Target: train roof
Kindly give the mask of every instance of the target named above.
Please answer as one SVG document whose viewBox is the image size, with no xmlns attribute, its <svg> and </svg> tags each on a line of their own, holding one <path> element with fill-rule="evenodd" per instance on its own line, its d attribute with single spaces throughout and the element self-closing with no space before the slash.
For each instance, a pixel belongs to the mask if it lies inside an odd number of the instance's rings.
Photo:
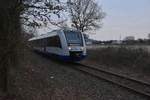
<svg viewBox="0 0 150 100">
<path fill-rule="evenodd" d="M 42 39 L 48 37 L 54 36 L 58 34 L 62 31 L 69 30 L 78 31 L 70 28 L 66 28 L 68 29 L 64 29 L 54 30 L 50 32 L 48 32 L 45 34 L 39 35 L 41 36 L 34 37 L 28 40 L 29 41 L 40 39 Z"/>
<path fill-rule="evenodd" d="M 48 37 L 54 36 L 58 34 L 59 32 L 56 31 L 62 31 L 60 30 L 54 30 L 50 32 L 48 32 L 45 34 L 43 34 L 39 36 L 34 37 L 28 40 L 29 41 L 40 39 L 42 39 Z"/>
</svg>

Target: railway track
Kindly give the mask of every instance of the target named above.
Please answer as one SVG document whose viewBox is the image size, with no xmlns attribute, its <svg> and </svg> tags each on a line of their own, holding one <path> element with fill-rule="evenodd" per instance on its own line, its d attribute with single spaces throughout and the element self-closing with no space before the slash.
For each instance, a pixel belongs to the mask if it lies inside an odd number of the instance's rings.
<svg viewBox="0 0 150 100">
<path fill-rule="evenodd" d="M 146 96 L 150 98 L 150 83 L 143 82 L 143 81 L 132 78 L 126 76 L 120 75 L 120 74 L 108 71 L 105 70 L 100 68 L 101 67 L 97 67 L 97 68 L 92 66 L 86 65 L 79 63 L 69 63 L 71 64 L 67 63 L 67 64 L 56 60 L 52 60 L 58 63 L 63 64 L 66 66 L 71 67 L 74 69 L 79 70 L 92 76 L 105 80 L 114 84 L 116 84 L 120 86 L 129 90 L 131 90 L 139 94 Z"/>
<path fill-rule="evenodd" d="M 101 68 L 96 68 L 86 65 L 84 65 L 79 63 L 75 63 L 76 66 L 74 68 L 81 71 L 89 74 L 95 77 L 103 79 L 110 82 L 114 84 L 116 84 L 124 88 L 126 88 L 135 92 L 142 95 L 150 97 L 150 84 L 145 82 L 141 81 L 135 79 L 120 75 L 115 73 L 100 69 Z"/>
</svg>

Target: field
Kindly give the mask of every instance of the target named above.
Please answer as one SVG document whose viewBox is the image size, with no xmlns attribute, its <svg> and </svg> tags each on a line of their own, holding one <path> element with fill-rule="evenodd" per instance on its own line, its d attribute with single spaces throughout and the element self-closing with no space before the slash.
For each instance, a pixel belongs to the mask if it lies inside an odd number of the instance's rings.
<svg viewBox="0 0 150 100">
<path fill-rule="evenodd" d="M 134 77 L 150 82 L 149 78 L 150 74 L 149 72 L 150 70 L 150 46 L 129 46 L 109 45 L 105 46 L 104 45 L 100 46 L 88 46 L 87 49 L 88 56 L 86 60 L 82 62 L 92 65 L 99 65 L 104 68 L 108 70 L 112 70 L 118 72 L 122 73 L 120 74 L 125 74 Z"/>
<path fill-rule="evenodd" d="M 87 49 L 91 50 L 96 49 L 106 48 L 111 47 L 118 48 L 122 47 L 132 49 L 140 49 L 138 48 L 146 50 L 150 52 L 150 45 L 89 45 L 88 44 Z"/>
</svg>

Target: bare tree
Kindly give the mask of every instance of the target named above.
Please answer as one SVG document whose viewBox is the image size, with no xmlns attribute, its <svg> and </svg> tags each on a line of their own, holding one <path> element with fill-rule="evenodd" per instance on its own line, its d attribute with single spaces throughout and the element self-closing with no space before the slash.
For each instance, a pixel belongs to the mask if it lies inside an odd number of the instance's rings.
<svg viewBox="0 0 150 100">
<path fill-rule="evenodd" d="M 105 17 L 105 13 L 102 10 L 101 6 L 100 6 L 93 0 L 68 0 L 67 4 L 68 4 L 70 16 L 71 16 L 72 26 L 79 30 L 83 32 L 84 31 L 89 30 L 95 28 L 100 28 L 102 24 L 101 23 L 102 19 Z"/>
<path fill-rule="evenodd" d="M 61 14 L 63 10 L 63 6 L 62 3 L 58 0 L 24 0 L 23 5 L 22 5 L 24 9 L 21 15 L 22 23 L 22 24 L 27 26 L 38 27 L 43 25 L 47 25 L 49 23 L 53 24 L 51 25 L 56 25 L 56 26 L 64 22 L 65 20 L 53 21 L 51 18 L 52 14 L 53 15 L 58 18 L 61 18 L 60 12 Z"/>
<path fill-rule="evenodd" d="M 22 52 L 22 46 L 21 44 L 23 39 L 22 38 L 22 30 L 21 23 L 23 23 L 27 25 L 32 26 L 36 25 L 37 26 L 39 25 L 38 21 L 34 20 L 35 17 L 36 20 L 36 18 L 46 23 L 46 21 L 48 21 L 51 16 L 48 14 L 52 13 L 57 15 L 58 16 L 59 16 L 58 12 L 62 9 L 58 4 L 59 0 L 0 0 L 0 22 L 0 90 L 3 89 L 3 91 L 8 92 L 9 74 L 9 72 L 10 68 L 14 68 L 18 66 L 19 66 L 19 61 L 21 57 L 20 56 L 20 52 Z M 57 2 L 52 2 L 55 1 Z M 32 19 L 33 17 L 33 20 L 30 19 Z"/>
</svg>

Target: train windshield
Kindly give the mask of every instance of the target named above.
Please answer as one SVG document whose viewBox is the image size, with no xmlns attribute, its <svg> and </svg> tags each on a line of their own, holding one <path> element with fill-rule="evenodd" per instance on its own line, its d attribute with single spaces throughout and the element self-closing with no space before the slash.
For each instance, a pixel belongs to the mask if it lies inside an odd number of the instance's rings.
<svg viewBox="0 0 150 100">
<path fill-rule="evenodd" d="M 81 45 L 82 47 L 83 44 L 81 32 L 73 31 L 64 31 L 66 38 L 66 39 L 68 43 L 68 45 Z"/>
</svg>

